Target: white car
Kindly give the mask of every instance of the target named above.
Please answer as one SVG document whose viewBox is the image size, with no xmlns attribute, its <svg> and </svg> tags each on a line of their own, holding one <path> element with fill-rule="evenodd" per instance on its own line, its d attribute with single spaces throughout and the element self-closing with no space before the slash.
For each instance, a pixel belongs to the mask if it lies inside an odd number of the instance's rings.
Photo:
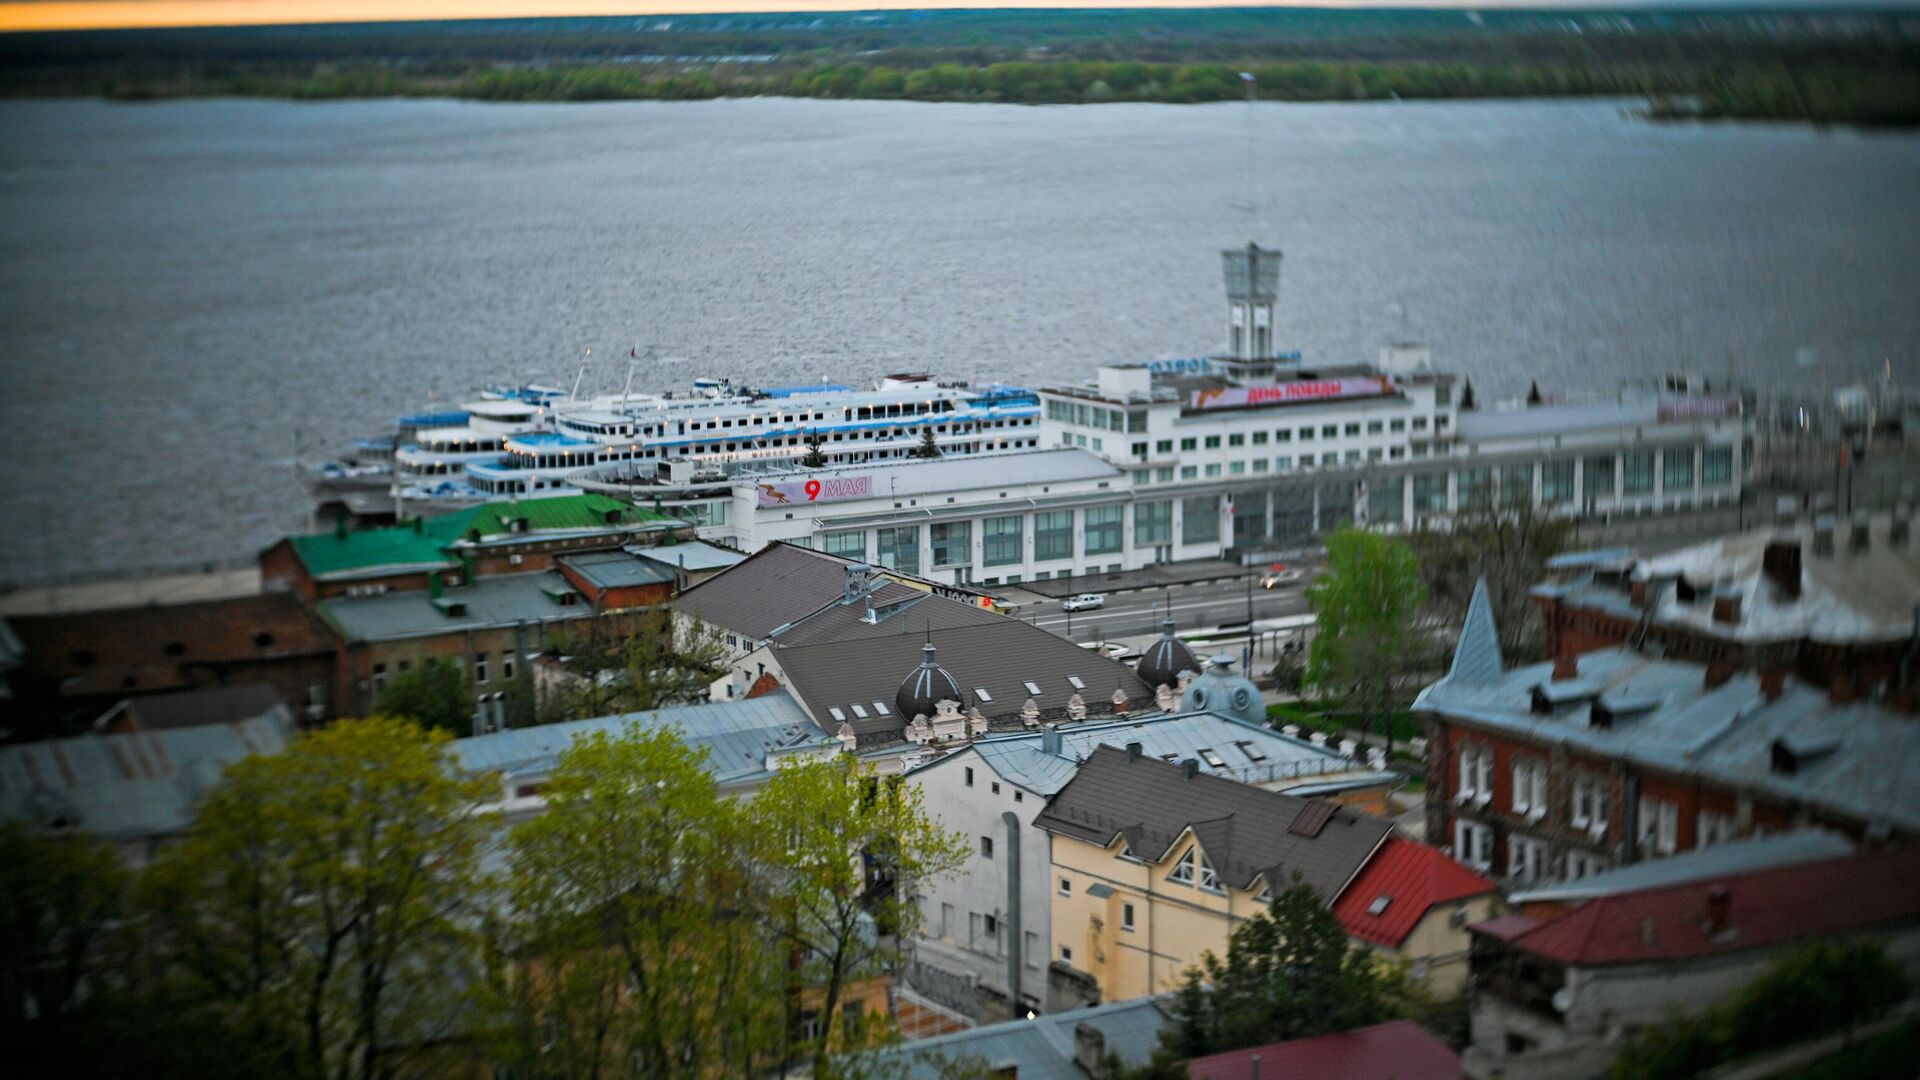
<svg viewBox="0 0 1920 1080">
<path fill-rule="evenodd" d="M 1063 610 L 1071 612 L 1100 608 L 1104 606 L 1105 597 L 1101 594 L 1080 594 L 1063 600 L 1061 606 Z"/>
<path fill-rule="evenodd" d="M 1260 580 L 1261 588 L 1270 589 L 1295 584 L 1301 581 L 1303 577 L 1302 571 L 1295 569 L 1285 569 L 1264 575 Z"/>
</svg>

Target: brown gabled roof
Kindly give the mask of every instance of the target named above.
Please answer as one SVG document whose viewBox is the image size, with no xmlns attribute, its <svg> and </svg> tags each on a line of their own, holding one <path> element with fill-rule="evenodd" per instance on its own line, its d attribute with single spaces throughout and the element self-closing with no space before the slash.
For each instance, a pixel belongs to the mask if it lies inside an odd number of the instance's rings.
<svg viewBox="0 0 1920 1080">
<path fill-rule="evenodd" d="M 678 612 L 699 618 L 707 624 L 756 641 L 766 638 L 773 630 L 807 617 L 844 594 L 845 582 L 843 561 L 785 543 L 774 543 L 679 595 L 671 604 Z"/>
<path fill-rule="evenodd" d="M 986 621 L 944 628 L 936 625 L 929 636 L 918 612 L 934 603 L 965 609 L 965 605 L 930 596 L 903 618 L 880 623 L 881 633 L 794 647 L 777 647 L 777 659 L 793 693 L 801 699 L 818 724 L 835 731 L 844 716 L 864 743 L 898 737 L 912 717 L 899 717 L 894 702 L 901 685 L 921 664 L 923 646 L 932 640 L 938 665 L 951 674 L 966 699 L 961 708 L 976 707 L 990 719 L 1017 716 L 1030 696 L 1044 712 L 1064 709 L 1076 691 L 1093 714 L 1105 713 L 1117 688 L 1136 704 L 1152 700 L 1152 691 L 1126 666 L 1018 620 L 986 613 Z M 1030 681 L 1041 690 L 1036 696 L 1025 687 Z M 863 717 L 853 710 L 856 703 L 869 715 Z M 1075 688 L 1070 678 L 1078 678 L 1085 688 Z"/>
<path fill-rule="evenodd" d="M 1132 759 L 1126 750 L 1102 745 L 1083 763 L 1075 776 L 1036 818 L 1036 825 L 1049 832 L 1104 846 L 1124 838 L 1132 855 L 1153 863 L 1169 857 L 1183 835 L 1191 831 L 1217 874 L 1235 889 L 1249 890 L 1260 877 L 1275 891 L 1290 886 L 1296 874 L 1330 904 L 1384 843 L 1392 824 L 1343 807 L 1277 793 L 1202 772 L 1189 776 L 1183 767 L 1144 755 Z M 1310 837 L 1291 829 L 1304 816 L 1323 819 Z"/>
</svg>

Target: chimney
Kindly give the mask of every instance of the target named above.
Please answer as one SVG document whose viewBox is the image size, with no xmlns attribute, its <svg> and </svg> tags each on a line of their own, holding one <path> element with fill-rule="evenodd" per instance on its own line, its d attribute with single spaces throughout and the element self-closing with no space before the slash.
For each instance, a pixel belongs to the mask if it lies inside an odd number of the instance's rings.
<svg viewBox="0 0 1920 1080">
<path fill-rule="evenodd" d="M 1871 539 L 1871 522 L 1869 512 L 1863 509 L 1855 512 L 1852 519 L 1850 538 L 1850 550 L 1855 553 L 1864 553 L 1870 549 Z"/>
<path fill-rule="evenodd" d="M 1835 551 L 1835 538 L 1836 526 L 1834 514 L 1821 514 L 1815 519 L 1813 533 L 1813 554 L 1818 557 L 1832 557 Z"/>
<path fill-rule="evenodd" d="M 1556 682 L 1570 681 L 1579 678 L 1578 654 L 1567 653 L 1555 658 L 1552 680 Z"/>
<path fill-rule="evenodd" d="M 866 594 L 871 569 L 869 565 L 862 563 L 853 563 L 844 567 L 844 590 L 843 603 L 850 604 L 857 601 Z"/>
<path fill-rule="evenodd" d="M 1716 660 L 1708 663 L 1705 672 L 1704 684 L 1705 688 L 1710 690 L 1721 686 L 1729 681 L 1737 669 L 1734 663 L 1724 660 Z"/>
<path fill-rule="evenodd" d="M 1043 753 L 1053 756 L 1061 756 L 1061 737 L 1057 725 L 1045 725 L 1042 730 L 1042 741 L 1041 748 Z M 1134 754 L 1133 747 L 1129 747 L 1129 761 L 1133 759 Z"/>
<path fill-rule="evenodd" d="M 1778 700 L 1783 695 L 1786 672 L 1785 668 L 1773 668 L 1760 672 L 1759 684 L 1762 694 L 1766 701 L 1770 703 Z"/>
<path fill-rule="evenodd" d="M 1104 1033 L 1093 1024 L 1082 1022 L 1074 1026 L 1074 1064 L 1087 1076 L 1106 1076 L 1107 1057 Z M 1011 1075 L 1017 1080 L 1017 1071 Z"/>
<path fill-rule="evenodd" d="M 1741 619 L 1741 595 L 1737 588 L 1730 584 L 1723 584 L 1714 591 L 1712 605 L 1712 618 L 1715 623 L 1726 625 L 1737 625 Z"/>
<path fill-rule="evenodd" d="M 1632 581 L 1630 588 L 1630 599 L 1633 606 L 1637 608 L 1646 608 L 1648 600 L 1648 581 L 1644 578 L 1639 578 Z"/>
<path fill-rule="evenodd" d="M 1138 742 L 1128 742 L 1125 747 L 1128 764 L 1136 761 L 1141 757 L 1142 751 L 1142 744 Z"/>
<path fill-rule="evenodd" d="M 1845 671 L 1835 671 L 1831 676 L 1829 684 L 1829 699 L 1833 705 L 1848 705 L 1859 699 L 1859 692 L 1851 672 Z"/>
<path fill-rule="evenodd" d="M 1181 763 L 1181 767 L 1185 778 L 1190 780 L 1198 774 L 1199 768 L 1199 763 L 1197 759 L 1193 758 L 1186 758 Z"/>
<path fill-rule="evenodd" d="M 1726 884 L 1717 884 L 1710 888 L 1707 895 L 1704 929 L 1708 935 L 1715 936 L 1723 933 L 1730 928 L 1731 916 L 1731 890 Z"/>
<path fill-rule="evenodd" d="M 1797 538 L 1782 535 L 1769 541 L 1763 553 L 1762 573 L 1788 598 L 1797 598 L 1801 595 L 1802 569 L 1801 547 Z"/>
</svg>

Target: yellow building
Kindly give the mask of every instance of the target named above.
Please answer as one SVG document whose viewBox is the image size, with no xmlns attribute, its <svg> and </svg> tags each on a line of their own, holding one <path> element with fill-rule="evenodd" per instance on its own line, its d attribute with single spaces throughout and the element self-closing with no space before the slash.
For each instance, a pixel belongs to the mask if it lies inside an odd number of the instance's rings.
<svg viewBox="0 0 1920 1080">
<path fill-rule="evenodd" d="M 1292 885 L 1296 875 L 1331 905 L 1386 841 L 1392 825 L 1329 802 L 1274 793 L 1140 754 L 1138 743 L 1124 749 L 1098 747 L 1034 823 L 1051 835 L 1051 912 L 1055 959 L 1092 976 L 1105 1001 L 1119 1001 L 1173 989 L 1207 951 L 1224 957 L 1232 927 L 1265 909 L 1273 891 Z"/>
</svg>

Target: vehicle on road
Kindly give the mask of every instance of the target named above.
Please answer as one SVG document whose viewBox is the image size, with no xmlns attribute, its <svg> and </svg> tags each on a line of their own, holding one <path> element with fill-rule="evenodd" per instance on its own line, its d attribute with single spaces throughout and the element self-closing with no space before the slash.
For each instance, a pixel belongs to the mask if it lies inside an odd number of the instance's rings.
<svg viewBox="0 0 1920 1080">
<path fill-rule="evenodd" d="M 1271 589 L 1296 584 L 1303 580 L 1304 575 L 1301 570 L 1288 568 L 1270 572 L 1262 576 L 1259 582 L 1262 588 Z"/>
<path fill-rule="evenodd" d="M 1064 611 L 1074 612 L 1100 608 L 1104 606 L 1105 598 L 1103 594 L 1086 593 L 1070 597 L 1062 601 L 1061 606 Z"/>
</svg>

